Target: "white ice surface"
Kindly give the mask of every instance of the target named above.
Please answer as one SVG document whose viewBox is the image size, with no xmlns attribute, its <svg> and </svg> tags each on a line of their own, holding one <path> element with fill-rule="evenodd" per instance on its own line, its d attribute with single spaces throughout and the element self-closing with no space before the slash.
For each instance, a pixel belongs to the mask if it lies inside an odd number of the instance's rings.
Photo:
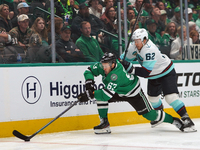
<svg viewBox="0 0 200 150">
<path fill-rule="evenodd" d="M 200 150 L 200 119 L 193 119 L 196 126 L 197 132 L 189 133 L 184 133 L 180 131 L 173 125 L 164 123 L 154 128 L 151 128 L 149 123 L 145 124 L 130 125 L 124 126 L 111 127 L 112 133 L 107 135 L 95 135 L 92 129 L 87 130 L 83 130 L 63 132 L 48 134 L 39 134 L 32 138 L 30 142 L 25 142 L 15 137 L 7 138 L 0 138 L 0 150 Z"/>
</svg>

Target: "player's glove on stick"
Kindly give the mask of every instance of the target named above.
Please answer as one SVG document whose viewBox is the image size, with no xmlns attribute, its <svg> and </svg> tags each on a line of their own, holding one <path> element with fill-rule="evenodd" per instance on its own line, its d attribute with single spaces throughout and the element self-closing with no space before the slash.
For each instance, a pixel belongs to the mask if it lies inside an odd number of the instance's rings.
<svg viewBox="0 0 200 150">
<path fill-rule="evenodd" d="M 85 92 L 80 94 L 79 96 L 78 94 L 78 100 L 81 102 L 88 102 L 86 101 L 90 100 L 94 98 L 94 95 L 92 91 L 90 90 L 86 90 Z"/>
<path fill-rule="evenodd" d="M 135 68 L 132 63 L 129 62 L 125 60 L 122 60 L 120 61 L 123 66 L 128 73 L 130 73 L 134 74 L 135 72 Z"/>
<path fill-rule="evenodd" d="M 89 79 L 85 81 L 86 90 L 91 90 L 93 92 L 95 90 L 94 87 L 94 82 L 95 84 L 94 80 L 90 79 Z"/>
</svg>

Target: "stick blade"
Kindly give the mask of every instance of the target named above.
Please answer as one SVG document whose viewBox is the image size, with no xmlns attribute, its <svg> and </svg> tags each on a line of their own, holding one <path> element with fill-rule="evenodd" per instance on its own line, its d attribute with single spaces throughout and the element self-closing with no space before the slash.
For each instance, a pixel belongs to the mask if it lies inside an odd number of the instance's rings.
<svg viewBox="0 0 200 150">
<path fill-rule="evenodd" d="M 22 134 L 16 130 L 14 130 L 13 133 L 13 135 L 20 139 L 21 139 L 27 142 L 28 141 L 30 141 L 30 138 L 29 137 Z"/>
</svg>

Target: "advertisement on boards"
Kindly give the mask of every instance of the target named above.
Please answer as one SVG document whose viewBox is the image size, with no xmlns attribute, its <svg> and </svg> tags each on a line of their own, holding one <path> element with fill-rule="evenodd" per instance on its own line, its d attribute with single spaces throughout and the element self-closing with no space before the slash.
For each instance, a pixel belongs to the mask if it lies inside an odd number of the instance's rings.
<svg viewBox="0 0 200 150">
<path fill-rule="evenodd" d="M 27 120 L 35 119 L 52 118 L 63 111 L 77 100 L 76 98 L 78 94 L 82 93 L 85 89 L 84 84 L 85 80 L 83 74 L 88 66 L 52 66 L 42 67 L 16 67 L 0 68 L 0 72 L 2 76 L 0 79 L 1 81 L 0 91 L 1 99 L 0 111 L 1 115 L 0 118 L 0 122 L 10 121 Z M 200 105 L 200 71 L 197 69 L 200 68 L 200 63 L 175 63 L 175 66 L 177 74 L 177 81 L 179 92 L 180 99 L 184 102 L 186 106 L 196 106 Z M 79 103 L 61 117 L 76 116 L 98 114 L 96 104 L 96 100 L 94 99 L 84 103 Z M 124 102 L 117 102 L 109 104 L 109 113 L 122 112 L 135 111 L 128 103 Z M 95 78 L 95 83 L 96 89 L 100 89 L 104 87 L 101 81 L 101 76 Z M 147 85 L 147 79 L 141 78 L 140 79 L 143 90 L 146 95 Z M 165 108 L 170 108 L 170 106 L 164 101 Z M 160 99 L 163 99 L 162 94 Z"/>
</svg>

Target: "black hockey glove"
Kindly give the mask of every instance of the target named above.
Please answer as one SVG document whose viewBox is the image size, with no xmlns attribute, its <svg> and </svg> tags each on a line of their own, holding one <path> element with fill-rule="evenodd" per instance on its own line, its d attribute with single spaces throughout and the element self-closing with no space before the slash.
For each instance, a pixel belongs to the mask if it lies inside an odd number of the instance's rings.
<svg viewBox="0 0 200 150">
<path fill-rule="evenodd" d="M 133 64 L 125 60 L 122 60 L 120 61 L 123 66 L 128 73 L 132 73 L 133 72 L 135 68 L 134 68 Z"/>
<path fill-rule="evenodd" d="M 85 92 L 80 94 L 79 96 L 78 94 L 78 100 L 81 102 L 88 102 L 86 101 L 90 100 L 94 98 L 94 95 L 92 91 L 90 90 L 86 90 Z"/>
<path fill-rule="evenodd" d="M 89 79 L 85 81 L 86 90 L 91 90 L 93 92 L 95 90 L 94 87 L 94 82 L 95 84 L 94 80 L 90 79 Z"/>
</svg>

